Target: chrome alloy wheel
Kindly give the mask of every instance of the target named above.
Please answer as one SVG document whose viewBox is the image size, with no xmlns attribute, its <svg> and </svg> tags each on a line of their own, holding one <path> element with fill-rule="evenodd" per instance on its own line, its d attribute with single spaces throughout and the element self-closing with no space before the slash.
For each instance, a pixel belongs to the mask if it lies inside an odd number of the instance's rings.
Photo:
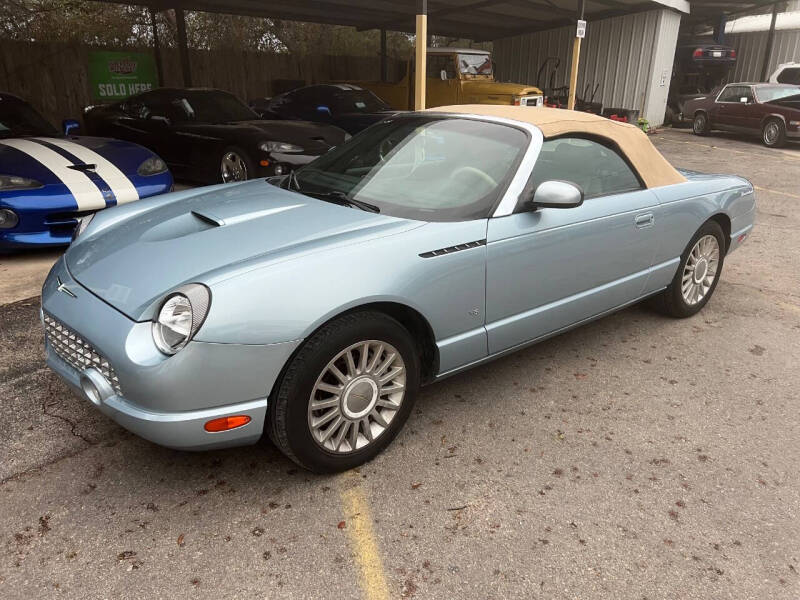
<svg viewBox="0 0 800 600">
<path fill-rule="evenodd" d="M 237 152 L 229 151 L 224 154 L 221 161 L 220 170 L 222 181 L 225 183 L 236 181 L 246 181 L 248 176 L 246 162 Z"/>
<path fill-rule="evenodd" d="M 406 368 L 400 353 L 390 344 L 375 339 L 353 344 L 335 356 L 325 367 L 315 383 L 309 399 L 308 412 L 308 425 L 315 442 L 326 450 L 337 453 L 351 453 L 368 445 L 384 433 L 398 412 L 405 396 Z"/>
<path fill-rule="evenodd" d="M 684 267 L 681 285 L 683 299 L 690 306 L 695 305 L 703 299 L 711 288 L 717 276 L 719 266 L 720 250 L 717 238 L 712 235 L 705 235 L 697 241 L 690 253 Z"/>
<path fill-rule="evenodd" d="M 780 126 L 777 121 L 773 120 L 765 125 L 763 132 L 763 140 L 766 145 L 770 146 L 775 144 L 778 140 L 780 136 Z"/>
</svg>

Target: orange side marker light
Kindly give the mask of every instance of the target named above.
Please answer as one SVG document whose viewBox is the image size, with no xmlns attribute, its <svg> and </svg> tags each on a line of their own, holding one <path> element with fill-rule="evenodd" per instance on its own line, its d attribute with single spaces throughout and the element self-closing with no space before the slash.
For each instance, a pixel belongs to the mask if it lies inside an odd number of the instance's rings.
<svg viewBox="0 0 800 600">
<path fill-rule="evenodd" d="M 204 424 L 204 429 L 209 432 L 221 432 L 237 428 L 245 425 L 251 421 L 251 417 L 246 415 L 239 415 L 235 416 L 231 416 L 214 419 Z"/>
</svg>

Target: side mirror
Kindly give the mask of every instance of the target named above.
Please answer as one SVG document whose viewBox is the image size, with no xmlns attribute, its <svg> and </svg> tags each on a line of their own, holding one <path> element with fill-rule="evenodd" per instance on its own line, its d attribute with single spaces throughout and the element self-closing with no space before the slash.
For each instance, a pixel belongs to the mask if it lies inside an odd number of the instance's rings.
<svg viewBox="0 0 800 600">
<path fill-rule="evenodd" d="M 71 119 L 66 119 L 62 121 L 62 128 L 64 135 L 70 135 L 72 131 L 77 135 L 80 130 L 80 124 L 77 120 Z"/>
<path fill-rule="evenodd" d="M 583 202 L 584 198 L 584 194 L 581 188 L 572 183 L 559 180 L 551 180 L 541 183 L 535 190 L 531 204 L 534 209 L 539 208 L 572 208 L 579 207 Z"/>
<path fill-rule="evenodd" d="M 323 116 L 327 118 L 332 118 L 332 113 L 329 107 L 325 105 L 320 105 L 316 107 L 316 109 L 317 113 L 321 116 Z"/>
<path fill-rule="evenodd" d="M 440 71 L 440 79 L 443 80 L 448 80 L 447 71 L 443 69 L 443 70 Z"/>
<path fill-rule="evenodd" d="M 169 126 L 171 123 L 170 119 L 167 117 L 159 115 L 152 115 L 148 118 L 152 121 L 155 122 L 164 127 Z"/>
</svg>

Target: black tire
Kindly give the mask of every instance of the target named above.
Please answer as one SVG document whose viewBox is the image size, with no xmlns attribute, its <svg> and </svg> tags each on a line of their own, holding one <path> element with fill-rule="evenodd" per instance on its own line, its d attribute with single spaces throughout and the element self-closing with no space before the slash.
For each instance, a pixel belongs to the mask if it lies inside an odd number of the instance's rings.
<svg viewBox="0 0 800 600">
<path fill-rule="evenodd" d="M 775 148 L 784 147 L 786 140 L 786 130 L 782 119 L 772 118 L 766 121 L 762 127 L 761 140 L 765 146 Z"/>
<path fill-rule="evenodd" d="M 710 128 L 707 115 L 702 111 L 695 114 L 692 127 L 695 135 L 701 136 L 705 136 L 710 132 Z"/>
<path fill-rule="evenodd" d="M 255 176 L 255 166 L 249 155 L 240 148 L 236 147 L 226 147 L 223 151 L 218 162 L 218 174 L 217 172 L 218 181 L 224 183 L 226 182 L 222 175 L 222 162 L 228 154 L 232 153 L 239 157 L 245 169 L 244 180 L 252 178 Z M 233 179 L 227 181 L 240 181 L 240 179 Z"/>
<path fill-rule="evenodd" d="M 318 473 L 331 473 L 351 469 L 372 459 L 393 440 L 411 413 L 420 384 L 420 361 L 412 337 L 398 321 L 380 312 L 366 311 L 344 315 L 325 325 L 307 340 L 289 364 L 269 402 L 266 428 L 270 439 L 289 458 L 302 467 Z M 405 365 L 405 394 L 398 410 L 384 431 L 365 447 L 346 453 L 338 454 L 321 447 L 313 437 L 309 423 L 309 404 L 317 379 L 332 359 L 351 345 L 367 340 L 378 340 L 392 345 L 399 353 Z"/>
<path fill-rule="evenodd" d="M 650 306 L 662 313 L 675 318 L 686 318 L 697 314 L 707 303 L 713 294 L 720 279 L 724 263 L 726 244 L 724 233 L 717 221 L 711 220 L 705 223 L 695 234 L 687 245 L 681 257 L 680 264 L 670 285 L 661 293 L 650 300 Z M 715 237 L 719 246 L 719 259 L 715 278 L 709 289 L 701 300 L 695 304 L 688 304 L 683 296 L 681 287 L 683 276 L 691 251 L 700 239 L 708 234 Z"/>
</svg>

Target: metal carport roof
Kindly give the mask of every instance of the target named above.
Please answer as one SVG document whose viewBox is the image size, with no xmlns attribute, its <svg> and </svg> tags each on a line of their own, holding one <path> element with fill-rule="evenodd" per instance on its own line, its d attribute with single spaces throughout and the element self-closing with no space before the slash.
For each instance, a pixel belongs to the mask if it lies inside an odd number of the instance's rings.
<svg viewBox="0 0 800 600">
<path fill-rule="evenodd" d="M 108 2 L 149 6 L 157 10 L 180 9 L 187 11 L 201 11 L 351 26 L 361 29 L 380 29 L 409 32 L 415 32 L 415 15 L 420 13 L 419 0 L 142 0 L 100 0 Z M 579 0 L 427 0 L 428 33 L 484 41 L 574 23 L 578 13 Z M 585 15 L 588 20 L 652 9 L 658 6 L 669 6 L 685 12 L 689 6 L 687 0 L 585 0 Z"/>
</svg>

